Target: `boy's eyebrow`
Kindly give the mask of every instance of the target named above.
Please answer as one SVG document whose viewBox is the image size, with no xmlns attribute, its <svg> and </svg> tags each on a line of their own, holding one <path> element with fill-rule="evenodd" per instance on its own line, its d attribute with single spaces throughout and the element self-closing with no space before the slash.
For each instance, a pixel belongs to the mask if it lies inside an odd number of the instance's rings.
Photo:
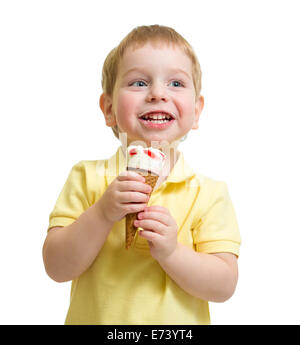
<svg viewBox="0 0 300 345">
<path fill-rule="evenodd" d="M 182 73 L 187 77 L 190 79 L 191 79 L 191 75 L 184 70 L 180 68 L 172 68 L 168 70 L 171 74 L 176 73 Z M 145 70 L 142 68 L 134 67 L 126 71 L 122 76 L 123 78 L 128 74 L 132 72 L 137 72 L 145 74 Z"/>
<path fill-rule="evenodd" d="M 142 68 L 132 67 L 134 68 L 132 68 L 125 72 L 122 76 L 123 78 L 128 74 L 132 72 L 136 72 L 145 73 Z"/>
<path fill-rule="evenodd" d="M 173 73 L 182 73 L 187 77 L 190 79 L 191 79 L 191 75 L 187 72 L 184 70 L 180 68 L 176 68 L 174 69 L 170 69 L 170 72 Z"/>
</svg>

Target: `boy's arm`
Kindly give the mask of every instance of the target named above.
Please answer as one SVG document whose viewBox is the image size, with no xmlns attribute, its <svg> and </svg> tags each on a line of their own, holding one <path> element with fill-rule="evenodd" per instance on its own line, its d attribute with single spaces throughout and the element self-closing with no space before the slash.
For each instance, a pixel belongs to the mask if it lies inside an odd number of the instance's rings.
<svg viewBox="0 0 300 345">
<path fill-rule="evenodd" d="M 71 280 L 77 277 L 87 269 L 91 264 L 104 244 L 105 240 L 111 229 L 113 224 L 104 217 L 101 213 L 101 209 L 97 208 L 97 203 L 89 208 L 72 224 L 63 228 L 58 227 L 50 229 L 45 240 L 43 248 L 43 258 L 46 271 L 49 276 L 54 280 L 58 282 L 63 282 Z"/>
<path fill-rule="evenodd" d="M 149 193 L 152 189 L 145 182 L 145 178 L 134 172 L 123 172 L 110 184 L 102 196 L 97 202 L 82 213 L 80 217 L 70 225 L 63 228 L 53 228 L 49 230 L 43 248 L 43 254 L 44 264 L 47 274 L 56 281 L 60 282 L 72 280 L 76 278 L 81 274 L 92 264 L 102 247 L 114 223 L 122 219 L 126 214 L 143 211 L 149 199 Z"/>
<path fill-rule="evenodd" d="M 177 242 L 177 225 L 175 220 L 166 208 L 161 206 L 150 206 L 138 215 L 138 220 L 134 222 L 136 226 L 139 226 L 145 230 L 139 232 L 139 235 L 143 237 L 149 241 L 151 255 L 156 259 L 165 271 L 180 287 L 193 296 L 206 300 L 217 302 L 222 302 L 231 297 L 234 292 L 237 283 L 238 273 L 237 259 L 235 255 L 230 253 L 208 254 L 197 252 Z"/>
<path fill-rule="evenodd" d="M 230 298 L 234 293 L 238 277 L 238 270 L 237 259 L 235 255 L 230 253 L 207 254 L 203 253 L 198 253 L 183 245 L 178 243 L 176 250 L 168 257 L 159 261 L 160 265 L 171 278 L 182 288 L 187 292 L 196 297 L 206 300 L 216 302 L 223 302 Z"/>
</svg>

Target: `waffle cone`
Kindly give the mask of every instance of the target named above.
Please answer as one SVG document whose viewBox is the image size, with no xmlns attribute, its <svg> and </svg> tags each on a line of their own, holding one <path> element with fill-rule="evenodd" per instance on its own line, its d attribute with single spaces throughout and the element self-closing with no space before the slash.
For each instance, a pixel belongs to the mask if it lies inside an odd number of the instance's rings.
<svg viewBox="0 0 300 345">
<path fill-rule="evenodd" d="M 134 239 L 137 229 L 138 228 L 134 226 L 134 222 L 137 218 L 137 213 L 131 213 L 126 215 L 126 249 L 128 249 L 131 245 Z M 145 175 L 145 174 L 138 171 L 138 170 L 134 170 L 145 178 L 145 183 L 149 185 L 152 189 L 148 196 L 150 196 L 156 184 L 158 179 L 158 175 L 153 175 L 149 174 Z"/>
</svg>

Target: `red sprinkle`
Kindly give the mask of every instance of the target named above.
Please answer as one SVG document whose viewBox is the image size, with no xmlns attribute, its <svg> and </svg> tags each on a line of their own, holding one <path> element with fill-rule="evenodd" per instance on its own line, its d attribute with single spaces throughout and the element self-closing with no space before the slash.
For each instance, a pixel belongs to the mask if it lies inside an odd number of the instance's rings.
<svg viewBox="0 0 300 345">
<path fill-rule="evenodd" d="M 165 155 L 161 152 L 159 152 L 160 154 L 163 158 L 164 159 L 165 159 Z"/>
<path fill-rule="evenodd" d="M 148 149 L 145 149 L 143 150 L 145 154 L 146 154 L 150 157 L 152 158 L 156 158 L 156 156 L 152 151 Z"/>
<path fill-rule="evenodd" d="M 134 155 L 137 154 L 137 150 L 134 148 L 130 150 L 129 153 L 130 155 Z"/>
</svg>

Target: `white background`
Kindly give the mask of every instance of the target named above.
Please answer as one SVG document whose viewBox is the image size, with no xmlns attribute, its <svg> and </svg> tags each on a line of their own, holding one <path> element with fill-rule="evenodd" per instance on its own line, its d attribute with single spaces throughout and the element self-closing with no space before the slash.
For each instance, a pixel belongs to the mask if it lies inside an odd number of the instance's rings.
<svg viewBox="0 0 300 345">
<path fill-rule="evenodd" d="M 111 156 L 120 144 L 105 125 L 98 103 L 101 87 L 101 68 L 106 55 L 135 26 L 146 24 L 159 24 L 172 26 L 192 44 L 199 58 L 203 73 L 203 92 L 205 107 L 201 117 L 199 130 L 193 131 L 181 146 L 187 160 L 198 171 L 213 178 L 226 181 L 237 213 L 243 242 L 239 261 L 240 277 L 235 295 L 227 302 L 220 304 L 211 303 L 212 324 L 300 324 L 299 242 L 300 238 L 299 194 L 300 190 L 299 173 L 300 64 L 299 37 L 300 27 L 298 1 L 240 1 L 189 0 L 113 1 L 12 1 L 0 2 L 0 25 L 1 45 L 0 64 L 1 216 L 0 239 L 0 324 L 63 324 L 68 307 L 70 283 L 55 283 L 43 272 L 42 247 L 48 224 L 48 217 L 71 168 L 75 163 L 85 159 L 101 159 Z"/>
</svg>

